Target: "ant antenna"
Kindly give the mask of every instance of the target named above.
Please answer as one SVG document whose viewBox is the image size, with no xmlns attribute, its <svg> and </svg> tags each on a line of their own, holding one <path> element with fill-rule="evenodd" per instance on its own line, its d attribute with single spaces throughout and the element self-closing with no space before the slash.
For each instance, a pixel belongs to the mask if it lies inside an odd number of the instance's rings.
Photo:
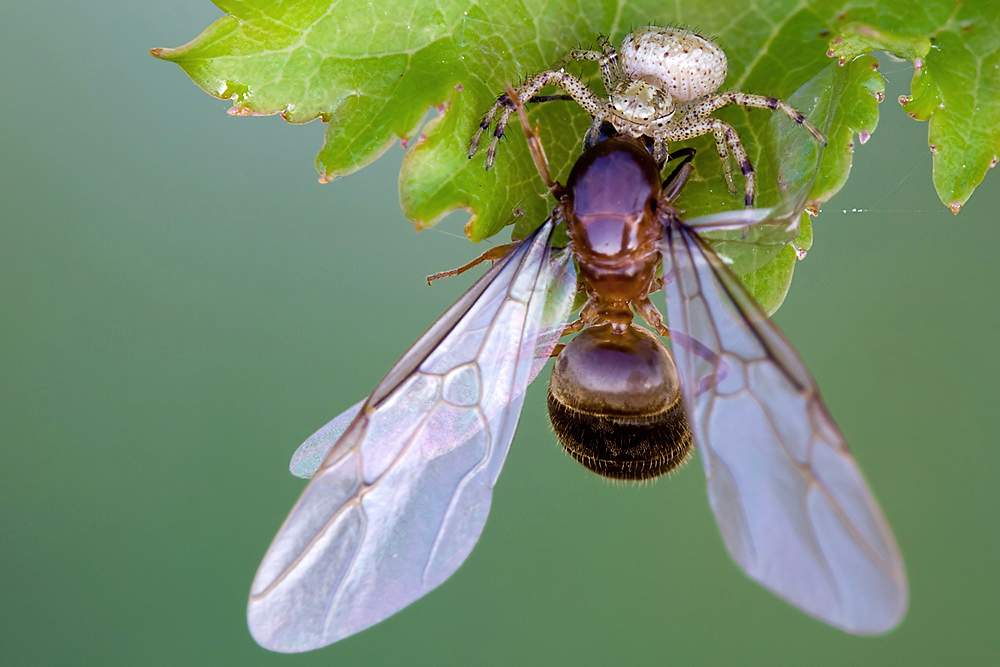
<svg viewBox="0 0 1000 667">
<path fill-rule="evenodd" d="M 547 158 L 541 140 L 539 132 L 539 126 L 531 127 L 522 101 L 509 83 L 505 83 L 505 87 L 507 96 L 517 112 L 523 130 L 526 136 L 529 150 L 540 176 L 557 200 L 559 199 L 565 188 L 553 179 L 550 172 Z"/>
</svg>

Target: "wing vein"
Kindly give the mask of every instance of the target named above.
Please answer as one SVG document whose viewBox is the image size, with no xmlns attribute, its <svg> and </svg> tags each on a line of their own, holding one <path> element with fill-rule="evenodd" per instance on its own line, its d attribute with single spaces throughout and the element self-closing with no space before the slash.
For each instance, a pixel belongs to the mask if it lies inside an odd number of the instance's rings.
<svg viewBox="0 0 1000 667">
<path fill-rule="evenodd" d="M 713 329 L 720 331 L 704 299 L 705 290 L 700 273 L 694 269 L 696 262 L 692 245 L 688 243 L 689 235 L 701 242 L 700 236 L 692 232 L 681 221 L 674 219 L 671 224 L 670 233 L 672 260 L 676 245 L 673 234 L 677 233 L 680 237 L 680 252 L 687 252 L 689 264 L 692 268 L 693 279 L 697 286 L 697 297 L 686 298 L 681 294 L 689 302 L 697 298 L 701 300 L 705 306 L 704 311 L 709 318 Z M 753 554 L 754 561 L 757 562 L 759 552 L 741 497 L 736 498 L 736 507 L 743 525 L 743 533 L 749 541 L 748 546 Z M 708 399 L 708 408 L 700 414 L 693 415 L 701 425 L 701 432 L 706 435 L 709 431 L 707 421 L 713 411 L 716 395 L 713 391 Z M 737 478 L 730 467 L 721 457 L 713 455 L 711 460 L 724 468 L 730 480 L 735 484 Z M 722 349 L 714 350 L 716 357 L 711 361 L 713 378 L 717 378 Z M 686 329 L 685 334 L 689 335 L 693 329 L 690 318 L 691 312 L 690 308 L 686 307 L 681 311 L 684 313 Z M 694 411 L 694 387 L 689 389 L 692 396 L 691 410 Z M 695 446 L 708 449 L 707 444 L 695 441 Z M 700 242 L 696 246 L 703 256 L 706 255 Z M 676 279 L 679 281 L 683 279 L 679 270 Z M 711 480 L 712 476 L 708 474 L 706 479 Z"/>
<path fill-rule="evenodd" d="M 483 431 L 486 435 L 486 448 L 478 463 L 463 476 L 450 500 L 448 508 L 443 515 L 430 552 L 431 556 L 424 568 L 423 578 L 426 582 L 429 568 L 438 550 L 442 537 L 440 527 L 444 525 L 454 509 L 456 503 L 469 479 L 486 466 L 492 457 L 494 445 L 494 440 L 490 431 L 488 418 L 477 404 L 476 410 L 485 426 Z M 524 316 L 521 320 L 517 340 L 519 341 L 517 359 L 522 358 L 525 345 L 524 333 L 528 319 L 531 315 L 530 304 L 538 286 L 538 280 L 549 259 L 550 253 L 546 251 L 542 260 L 538 265 L 532 284 L 531 296 L 523 302 L 513 296 L 513 281 L 505 290 L 508 299 L 525 304 Z M 504 407 L 499 432 L 502 434 L 510 417 L 510 407 L 516 383 L 516 376 L 506 391 L 507 400 L 503 402 Z M 492 318 L 487 334 L 477 348 L 476 358 L 478 359 L 486 345 L 494 328 L 501 309 Z M 482 388 L 482 372 L 478 372 L 477 381 Z"/>
</svg>

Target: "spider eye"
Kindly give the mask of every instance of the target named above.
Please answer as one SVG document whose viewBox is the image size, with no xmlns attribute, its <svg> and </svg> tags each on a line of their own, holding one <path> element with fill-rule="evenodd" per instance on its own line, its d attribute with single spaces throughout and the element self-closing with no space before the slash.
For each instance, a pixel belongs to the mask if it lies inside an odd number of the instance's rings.
<svg viewBox="0 0 1000 667">
<path fill-rule="evenodd" d="M 648 204 L 648 208 L 651 213 L 655 213 L 657 209 L 658 203 L 656 198 L 650 197 Z"/>
</svg>

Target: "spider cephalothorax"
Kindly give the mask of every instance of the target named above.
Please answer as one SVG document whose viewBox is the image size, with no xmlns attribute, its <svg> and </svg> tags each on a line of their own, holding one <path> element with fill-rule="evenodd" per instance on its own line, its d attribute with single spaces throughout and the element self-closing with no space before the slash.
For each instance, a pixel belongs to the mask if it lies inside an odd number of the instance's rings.
<svg viewBox="0 0 1000 667">
<path fill-rule="evenodd" d="M 779 110 L 804 127 L 825 146 L 825 138 L 801 113 L 780 99 L 734 91 L 717 93 L 727 74 L 727 59 L 721 48 L 711 40 L 686 29 L 650 26 L 629 33 L 618 52 L 606 38 L 598 37 L 602 51 L 576 50 L 569 52 L 564 60 L 591 60 L 600 62 L 601 75 L 608 97 L 599 98 L 579 79 L 561 68 L 543 71 L 529 78 L 515 91 L 520 99 L 539 101 L 565 98 L 561 96 L 536 97 L 537 93 L 549 84 L 561 87 L 593 117 L 594 121 L 587 133 L 586 145 L 594 144 L 603 124 L 608 123 L 621 135 L 651 138 L 654 156 L 662 166 L 667 157 L 669 142 L 684 140 L 707 134 L 714 135 L 728 187 L 735 194 L 729 155 L 731 151 L 745 177 L 745 204 L 752 206 L 756 190 L 754 169 L 734 127 L 710 115 L 715 111 L 730 104 L 753 108 Z M 497 144 L 514 109 L 507 94 L 502 94 L 483 118 L 470 146 L 469 158 L 475 154 L 482 134 L 497 120 L 487 152 L 487 169 L 494 163 Z"/>
</svg>

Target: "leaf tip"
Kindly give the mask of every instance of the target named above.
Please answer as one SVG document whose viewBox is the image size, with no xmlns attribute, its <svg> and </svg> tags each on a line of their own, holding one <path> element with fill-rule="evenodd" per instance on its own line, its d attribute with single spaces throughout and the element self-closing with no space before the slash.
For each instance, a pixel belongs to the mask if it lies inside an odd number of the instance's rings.
<svg viewBox="0 0 1000 667">
<path fill-rule="evenodd" d="M 180 53 L 184 47 L 177 48 L 161 47 L 155 47 L 148 50 L 149 55 L 161 60 L 176 62 L 180 60 Z"/>
<path fill-rule="evenodd" d="M 948 204 L 948 208 L 951 210 L 954 215 L 958 215 L 962 207 L 962 203 L 956 201 Z"/>
</svg>

